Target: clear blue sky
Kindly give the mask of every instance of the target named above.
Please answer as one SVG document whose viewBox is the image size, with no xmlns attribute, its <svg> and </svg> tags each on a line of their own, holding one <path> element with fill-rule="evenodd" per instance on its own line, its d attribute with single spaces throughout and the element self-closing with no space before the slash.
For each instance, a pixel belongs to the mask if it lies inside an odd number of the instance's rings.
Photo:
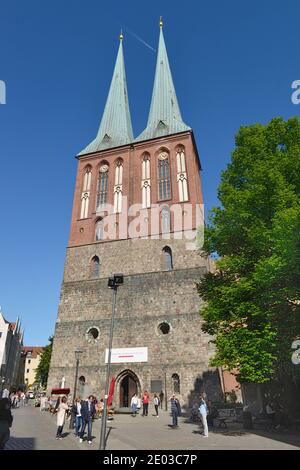
<svg viewBox="0 0 300 470">
<path fill-rule="evenodd" d="M 25 344 L 43 345 L 54 329 L 70 223 L 76 168 L 74 156 L 95 137 L 108 90 L 118 46 L 118 36 L 121 26 L 124 31 L 124 47 L 130 104 L 135 136 L 145 127 L 149 108 L 155 67 L 155 53 L 136 39 L 129 30 L 156 49 L 159 31 L 158 24 L 160 14 L 164 19 L 164 32 L 174 81 L 184 121 L 194 129 L 203 168 L 204 195 L 207 210 L 217 203 L 217 188 L 220 173 L 230 159 L 230 153 L 234 146 L 234 137 L 240 125 L 264 122 L 279 114 L 286 118 L 300 114 L 300 107 L 291 103 L 291 82 L 300 78 L 299 56 L 300 34 L 300 1 L 245 0 L 172 2 L 153 0 L 149 2 L 134 1 L 64 0 L 0 0 L 0 79 L 7 83 L 7 105 L 0 105 L 1 206 L 0 255 L 0 303 L 7 318 L 12 321 L 20 314 L 25 330 Z"/>
</svg>

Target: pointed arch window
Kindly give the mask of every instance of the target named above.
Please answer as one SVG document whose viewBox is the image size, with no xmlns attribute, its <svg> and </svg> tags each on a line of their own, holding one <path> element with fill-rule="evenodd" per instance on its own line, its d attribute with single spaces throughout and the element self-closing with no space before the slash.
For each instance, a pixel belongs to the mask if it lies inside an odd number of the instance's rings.
<svg viewBox="0 0 300 470">
<path fill-rule="evenodd" d="M 104 239 L 104 223 L 102 218 L 98 220 L 96 224 L 96 228 L 95 235 L 96 241 L 100 241 Z"/>
<path fill-rule="evenodd" d="M 97 278 L 99 277 L 100 273 L 100 261 L 98 257 L 99 256 L 94 256 L 91 261 L 90 271 L 91 277 L 92 279 Z"/>
<path fill-rule="evenodd" d="M 177 166 L 177 178 L 179 197 L 179 201 L 182 202 L 188 201 L 188 183 L 187 178 L 186 165 L 184 149 L 182 148 L 178 148 L 176 156 Z"/>
<path fill-rule="evenodd" d="M 142 162 L 142 180 L 141 184 L 142 190 L 142 208 L 150 208 L 151 206 L 151 191 L 150 170 L 150 158 L 148 154 L 144 154 Z"/>
<path fill-rule="evenodd" d="M 170 271 L 173 270 L 173 259 L 171 247 L 165 246 L 162 251 L 163 259 L 163 269 L 166 270 Z"/>
<path fill-rule="evenodd" d="M 114 196 L 114 213 L 121 213 L 122 207 L 122 189 L 123 169 L 123 164 L 122 160 L 118 160 L 116 164 L 115 171 L 115 175 Z"/>
<path fill-rule="evenodd" d="M 107 164 L 103 164 L 100 168 L 99 172 L 97 188 L 97 194 L 96 209 L 98 210 L 102 210 L 107 202 L 108 188 L 108 174 L 109 168 Z"/>
<path fill-rule="evenodd" d="M 89 191 L 91 186 L 91 181 L 92 171 L 90 166 L 89 165 L 86 169 L 84 176 L 83 187 L 83 191 Z"/>
<path fill-rule="evenodd" d="M 180 394 L 180 378 L 178 374 L 176 373 L 175 372 L 172 376 L 172 384 L 173 392 L 176 393 Z"/>
<path fill-rule="evenodd" d="M 163 234 L 169 234 L 171 229 L 170 216 L 170 210 L 168 206 L 163 206 L 161 212 L 161 230 Z"/>
<path fill-rule="evenodd" d="M 81 219 L 89 217 L 88 216 L 89 203 L 90 197 L 91 179 L 92 175 L 92 171 L 90 166 L 89 166 L 85 169 L 84 174 L 83 181 L 83 185 L 81 197 L 81 204 L 80 217 Z"/>
<path fill-rule="evenodd" d="M 159 200 L 163 200 L 170 199 L 171 197 L 171 190 L 170 173 L 170 169 L 169 156 L 167 152 L 161 152 L 158 158 L 158 192 Z"/>
</svg>

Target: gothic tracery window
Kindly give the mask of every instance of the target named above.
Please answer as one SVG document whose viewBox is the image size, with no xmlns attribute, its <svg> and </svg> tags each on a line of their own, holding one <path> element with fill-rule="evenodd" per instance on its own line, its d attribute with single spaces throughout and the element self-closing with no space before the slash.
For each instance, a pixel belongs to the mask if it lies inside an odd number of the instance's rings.
<svg viewBox="0 0 300 470">
<path fill-rule="evenodd" d="M 97 194 L 96 209 L 98 210 L 102 210 L 107 202 L 108 188 L 108 174 L 109 168 L 107 164 L 104 164 L 100 166 L 100 167 L 98 179 L 97 190 Z"/>
<path fill-rule="evenodd" d="M 171 227 L 170 222 L 170 210 L 168 206 L 164 206 L 161 211 L 161 230 L 163 234 L 169 234 L 170 232 Z"/>
<path fill-rule="evenodd" d="M 122 189 L 123 169 L 123 164 L 122 160 L 118 160 L 116 164 L 115 170 L 115 174 L 114 195 L 114 213 L 121 213 L 122 207 Z"/>
<path fill-rule="evenodd" d="M 96 228 L 95 235 L 96 241 L 99 241 L 103 240 L 104 236 L 104 224 L 103 219 L 99 219 L 96 224 Z"/>
<path fill-rule="evenodd" d="M 81 204 L 80 217 L 81 219 L 86 218 L 88 217 L 89 201 L 90 197 L 91 179 L 92 175 L 92 171 L 90 166 L 88 166 L 85 170 L 83 180 L 83 184 L 81 198 Z"/>
<path fill-rule="evenodd" d="M 151 191 L 150 170 L 150 158 L 148 154 L 143 155 L 142 166 L 142 183 L 141 181 L 142 189 L 142 208 L 150 208 L 151 206 Z"/>
<path fill-rule="evenodd" d="M 179 201 L 182 202 L 188 201 L 188 188 L 187 177 L 186 166 L 184 149 L 181 146 L 177 151 L 176 157 L 177 165 L 177 178 L 179 197 Z"/>
<path fill-rule="evenodd" d="M 159 154 L 158 159 L 158 192 L 159 200 L 165 200 L 171 198 L 171 190 L 170 173 L 170 169 L 169 156 L 167 152 L 164 151 Z"/>
</svg>

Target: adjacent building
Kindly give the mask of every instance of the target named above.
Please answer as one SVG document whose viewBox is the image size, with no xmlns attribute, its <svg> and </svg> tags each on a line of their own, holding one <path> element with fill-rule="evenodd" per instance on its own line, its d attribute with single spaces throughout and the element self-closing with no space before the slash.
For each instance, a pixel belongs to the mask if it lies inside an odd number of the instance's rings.
<svg viewBox="0 0 300 470">
<path fill-rule="evenodd" d="M 211 400 L 222 399 L 222 388 L 219 371 L 208 366 L 214 350 L 210 337 L 201 330 L 202 320 L 199 314 L 202 302 L 196 290 L 196 282 L 210 269 L 209 260 L 200 255 L 195 242 L 195 233 L 204 226 L 200 160 L 192 128 L 183 121 L 171 73 L 164 38 L 161 22 L 153 92 L 147 126 L 141 134 L 135 138 L 132 130 L 124 63 L 122 34 L 111 84 L 98 133 L 95 139 L 77 155 L 78 164 L 70 236 L 68 245 L 48 383 L 49 389 L 58 387 L 63 378 L 66 386 L 72 389 L 75 375 L 75 349 L 81 349 L 77 389 L 98 395 L 104 394 L 106 368 L 105 355 L 108 344 L 112 304 L 112 292 L 107 286 L 111 273 L 124 273 L 124 283 L 118 292 L 115 326 L 114 330 L 112 375 L 115 380 L 114 406 L 118 408 L 129 407 L 132 394 L 146 390 L 163 394 L 168 398 L 174 391 L 185 406 L 190 406 L 195 398 L 205 390 Z"/>
<path fill-rule="evenodd" d="M 19 319 L 15 322 L 11 322 L 6 320 L 0 309 L 0 367 L 1 389 L 5 388 L 10 389 L 19 387 L 19 368 L 23 338 L 23 334 Z"/>
<path fill-rule="evenodd" d="M 39 346 L 24 346 L 21 351 L 20 368 L 20 379 L 26 389 L 31 388 L 37 387 L 40 385 L 36 381 L 36 371 L 40 362 L 41 358 L 44 348 Z"/>
</svg>

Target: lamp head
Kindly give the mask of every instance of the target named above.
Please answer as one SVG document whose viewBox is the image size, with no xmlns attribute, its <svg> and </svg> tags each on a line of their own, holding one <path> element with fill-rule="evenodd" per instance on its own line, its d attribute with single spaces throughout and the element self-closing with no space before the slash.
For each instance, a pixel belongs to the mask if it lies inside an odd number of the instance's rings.
<svg viewBox="0 0 300 470">
<path fill-rule="evenodd" d="M 116 286 L 122 285 L 124 282 L 124 278 L 123 274 L 119 273 L 118 274 L 114 274 L 114 281 Z"/>
<path fill-rule="evenodd" d="M 76 349 L 75 352 L 75 357 L 78 361 L 79 360 L 81 355 L 83 352 L 84 351 L 80 349 Z"/>
<path fill-rule="evenodd" d="M 109 277 L 108 282 L 108 287 L 111 288 L 115 289 L 117 287 L 123 284 L 124 282 L 124 278 L 123 274 L 119 273 L 117 274 L 115 274 Z"/>
</svg>

